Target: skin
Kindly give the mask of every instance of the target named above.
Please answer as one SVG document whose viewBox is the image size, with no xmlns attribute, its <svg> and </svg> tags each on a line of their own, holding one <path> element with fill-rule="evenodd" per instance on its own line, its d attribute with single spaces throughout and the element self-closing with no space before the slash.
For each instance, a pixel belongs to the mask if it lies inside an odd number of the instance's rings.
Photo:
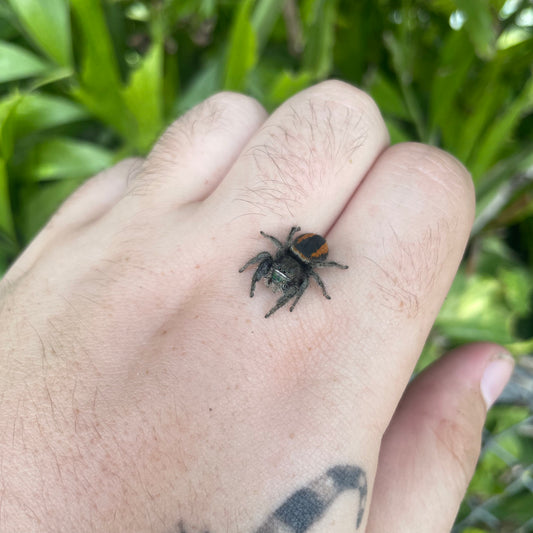
<svg viewBox="0 0 533 533">
<path fill-rule="evenodd" d="M 512 368 L 497 345 L 473 344 L 446 355 L 406 387 L 417 359 L 463 255 L 474 213 L 474 191 L 468 172 L 451 156 L 432 147 L 414 144 L 390 145 L 380 111 L 366 94 L 346 84 L 332 80 L 297 94 L 269 116 L 254 99 L 228 92 L 211 97 L 172 125 L 145 160 L 129 159 L 91 179 L 69 198 L 0 282 L 0 530 L 32 532 L 177 532 L 181 533 L 405 532 L 449 531 L 475 465 L 487 406 L 479 386 L 485 369 L 497 363 L 500 379 L 484 387 L 496 398 Z M 327 301 L 313 281 L 292 314 L 284 307 L 267 320 L 263 319 L 277 297 L 261 283 L 250 300 L 251 270 L 239 275 L 238 268 L 266 246 L 258 230 L 283 237 L 293 224 L 327 237 L 331 257 L 350 265 L 349 270 L 325 269 L 321 272 L 332 299 Z"/>
</svg>

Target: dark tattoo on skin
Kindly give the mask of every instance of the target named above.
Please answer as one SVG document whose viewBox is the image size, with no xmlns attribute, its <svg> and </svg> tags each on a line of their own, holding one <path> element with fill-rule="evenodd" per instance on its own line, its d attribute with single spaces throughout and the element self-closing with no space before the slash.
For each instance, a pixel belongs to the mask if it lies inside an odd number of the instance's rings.
<svg viewBox="0 0 533 533">
<path fill-rule="evenodd" d="M 326 473 L 315 479 L 305 487 L 296 491 L 278 508 L 255 533 L 304 533 L 318 520 L 323 517 L 326 511 L 339 495 L 348 490 L 355 490 L 359 492 L 359 506 L 356 518 L 356 529 L 360 526 L 364 514 L 367 491 L 367 482 L 365 473 L 360 467 L 349 465 L 339 465 L 329 469 Z"/>
<path fill-rule="evenodd" d="M 293 493 L 282 505 L 278 507 L 254 533 L 304 533 L 323 516 L 339 495 L 348 490 L 354 490 L 359 492 L 359 503 L 355 520 L 355 529 L 359 528 L 363 519 L 368 489 L 366 474 L 360 467 L 349 465 L 338 465 L 331 468 L 304 487 Z M 177 528 L 177 533 L 188 533 L 181 521 Z"/>
</svg>

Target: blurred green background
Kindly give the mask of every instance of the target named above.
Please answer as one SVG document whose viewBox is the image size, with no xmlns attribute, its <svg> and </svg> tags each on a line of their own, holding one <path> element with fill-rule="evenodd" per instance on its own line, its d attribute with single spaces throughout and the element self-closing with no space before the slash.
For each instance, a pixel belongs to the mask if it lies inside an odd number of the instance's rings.
<svg viewBox="0 0 533 533">
<path fill-rule="evenodd" d="M 452 346 L 468 341 L 489 340 L 506 345 L 519 362 L 512 384 L 488 417 L 481 459 L 457 519 L 456 532 L 533 531 L 533 260 L 533 2 L 526 0 L 345 1 L 339 0 L 172 0 L 144 1 L 96 0 L 0 0 L 0 276 L 63 200 L 81 181 L 128 155 L 144 155 L 168 123 L 210 94 L 226 89 L 250 93 L 270 111 L 297 91 L 331 76 L 355 84 L 370 93 L 383 111 L 393 142 L 415 140 L 440 146 L 460 159 L 472 172 L 477 192 L 477 215 L 466 256 L 421 357 L 419 370 Z"/>
</svg>

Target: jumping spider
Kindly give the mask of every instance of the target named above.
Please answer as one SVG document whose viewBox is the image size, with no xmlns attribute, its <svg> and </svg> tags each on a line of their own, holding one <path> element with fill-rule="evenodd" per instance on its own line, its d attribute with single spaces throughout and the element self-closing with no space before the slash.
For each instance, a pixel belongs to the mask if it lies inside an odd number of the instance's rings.
<svg viewBox="0 0 533 533">
<path fill-rule="evenodd" d="M 284 245 L 276 238 L 261 231 L 261 235 L 271 240 L 277 246 L 277 251 L 274 257 L 267 251 L 263 251 L 248 261 L 238 272 L 242 272 L 252 264 L 259 263 L 251 281 L 250 297 L 254 296 L 256 283 L 264 277 L 267 286 L 271 286 L 273 292 L 279 291 L 283 293 L 275 305 L 264 317 L 267 318 L 294 297 L 295 299 L 290 308 L 291 313 L 308 286 L 310 276 L 314 279 L 320 287 L 325 297 L 330 299 L 323 282 L 319 276 L 313 269 L 317 267 L 336 267 L 344 269 L 349 267 L 332 261 L 326 261 L 328 254 L 328 246 L 326 241 L 322 236 L 312 233 L 307 233 L 294 237 L 295 233 L 302 228 L 296 226 L 291 229 Z"/>
</svg>

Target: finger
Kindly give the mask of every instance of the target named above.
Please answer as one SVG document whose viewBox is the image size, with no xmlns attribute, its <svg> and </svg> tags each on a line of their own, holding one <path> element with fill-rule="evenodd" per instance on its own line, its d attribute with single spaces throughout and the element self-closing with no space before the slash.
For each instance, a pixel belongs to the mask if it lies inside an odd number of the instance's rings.
<svg viewBox="0 0 533 533">
<path fill-rule="evenodd" d="M 99 218 L 118 202 L 126 191 L 128 182 L 139 171 L 143 160 L 139 158 L 128 158 L 101 172 L 84 183 L 68 197 L 7 273 L 5 278 L 12 281 L 28 270 L 44 250 L 49 247 L 52 241 Z"/>
<path fill-rule="evenodd" d="M 274 332 L 276 345 L 283 346 L 283 350 L 266 352 L 277 374 L 283 372 L 283 387 L 293 379 L 314 420 L 313 430 L 323 439 L 322 447 L 365 469 L 370 487 L 374 486 L 373 473 L 377 462 L 376 451 L 408 381 L 416 360 L 459 264 L 467 241 L 474 213 L 473 187 L 467 171 L 451 156 L 435 148 L 413 144 L 402 144 L 385 150 L 370 169 L 328 235 L 331 259 L 350 265 L 348 270 L 324 269 L 322 276 L 332 300 L 325 300 L 318 290 L 303 297 L 291 315 L 280 309 L 266 321 L 254 321 L 254 338 L 241 336 L 261 349 L 256 340 L 261 327 L 265 339 Z M 268 310 L 265 301 L 254 298 L 252 314 Z M 318 397 L 323 398 L 325 412 L 320 412 L 312 403 Z M 271 296 L 265 291 L 260 291 L 265 300 Z M 246 289 L 243 283 L 243 302 Z"/>
<path fill-rule="evenodd" d="M 238 220 L 237 231 L 256 236 L 260 229 L 273 233 L 285 232 L 293 225 L 300 225 L 305 230 L 324 233 L 334 222 L 378 155 L 388 143 L 388 134 L 380 113 L 372 99 L 363 92 L 343 82 L 328 81 L 301 92 L 280 106 L 268 119 L 251 139 L 220 186 L 210 198 L 205 207 L 206 212 L 213 211 L 217 220 L 229 223 Z"/>
<path fill-rule="evenodd" d="M 391 422 L 382 442 L 367 532 L 394 531 L 400 533 L 449 532 L 475 467 L 481 445 L 481 434 L 487 410 L 503 389 L 512 372 L 513 361 L 499 346 L 486 344 L 477 344 L 459 348 L 433 364 L 410 384 Z"/>
<path fill-rule="evenodd" d="M 378 159 L 328 236 L 332 257 L 351 266 L 347 271 L 333 270 L 327 273 L 328 290 L 332 297 L 329 314 L 334 314 L 333 320 L 339 329 L 336 335 L 349 335 L 351 351 L 345 351 L 346 366 L 353 360 L 352 352 L 360 354 L 356 363 L 351 363 L 356 380 L 363 375 L 371 378 L 370 394 L 377 421 L 387 424 L 405 388 L 426 338 L 456 272 L 467 242 L 474 214 L 474 192 L 470 176 L 464 167 L 449 154 L 429 146 L 408 143 L 390 147 Z M 312 304 L 325 306 L 324 302 L 315 299 Z M 380 393 L 387 390 L 385 397 Z"/>
<path fill-rule="evenodd" d="M 266 118 L 266 113 L 260 104 L 252 98 L 235 93 L 225 92 L 214 95 L 195 107 L 172 124 L 158 141 L 147 158 L 142 171 L 130 185 L 130 193 L 143 196 L 150 194 L 159 201 L 169 201 L 173 204 L 199 201 L 208 195 L 225 175 L 250 137 L 260 126 Z"/>
</svg>

